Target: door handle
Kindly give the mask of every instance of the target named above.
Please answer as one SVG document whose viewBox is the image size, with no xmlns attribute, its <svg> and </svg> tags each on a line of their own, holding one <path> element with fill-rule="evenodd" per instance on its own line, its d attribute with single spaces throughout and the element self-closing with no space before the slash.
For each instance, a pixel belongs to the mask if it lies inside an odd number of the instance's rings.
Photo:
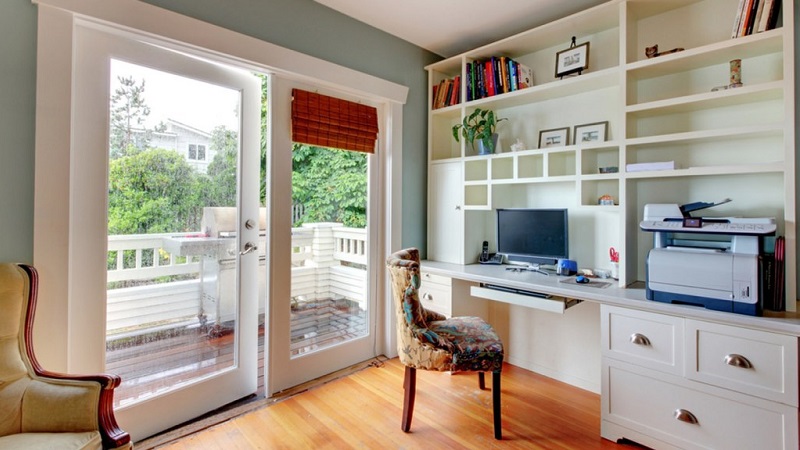
<svg viewBox="0 0 800 450">
<path fill-rule="evenodd" d="M 251 242 L 247 242 L 244 246 L 244 250 L 240 252 L 240 255 L 245 255 L 252 252 L 256 251 L 258 249 L 257 245 L 256 245 Z"/>
</svg>

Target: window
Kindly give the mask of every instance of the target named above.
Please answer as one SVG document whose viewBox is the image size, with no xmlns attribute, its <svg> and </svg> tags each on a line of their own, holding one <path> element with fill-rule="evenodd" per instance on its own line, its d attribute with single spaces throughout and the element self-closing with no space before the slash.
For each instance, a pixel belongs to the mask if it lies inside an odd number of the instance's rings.
<svg viewBox="0 0 800 450">
<path fill-rule="evenodd" d="M 197 160 L 197 147 L 194 143 L 189 145 L 188 154 L 188 159 L 191 160 Z"/>
</svg>

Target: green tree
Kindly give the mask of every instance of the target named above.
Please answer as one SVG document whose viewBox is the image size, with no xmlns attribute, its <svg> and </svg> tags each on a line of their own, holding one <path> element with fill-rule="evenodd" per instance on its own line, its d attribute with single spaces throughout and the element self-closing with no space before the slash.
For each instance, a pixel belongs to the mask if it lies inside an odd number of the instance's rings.
<svg viewBox="0 0 800 450">
<path fill-rule="evenodd" d="M 133 129 L 143 129 L 144 121 L 150 113 L 150 109 L 145 102 L 144 96 L 145 86 L 144 80 L 139 83 L 131 76 L 126 77 L 118 76 L 120 87 L 116 88 L 110 100 L 110 141 L 109 145 L 110 155 L 112 159 L 129 154 L 137 149 L 144 149 L 147 145 L 146 139 L 142 142 L 135 142 Z"/>
<path fill-rule="evenodd" d="M 238 150 L 238 133 L 227 129 L 223 126 L 218 126 L 213 130 L 212 135 L 211 149 L 215 151 L 215 155 L 207 169 L 207 174 L 209 179 L 208 194 L 208 206 L 237 206 L 237 172 Z"/>
<path fill-rule="evenodd" d="M 305 207 L 305 214 L 301 222 L 339 222 L 349 227 L 364 228 L 366 223 L 367 179 L 366 180 L 367 153 L 315 147 L 299 144 L 293 144 L 293 172 L 292 176 L 293 192 L 293 202 L 301 204 Z"/>
<path fill-rule="evenodd" d="M 121 157 L 111 161 L 109 167 L 109 235 L 197 231 L 200 227 L 200 218 L 202 209 L 203 183 L 181 155 L 174 151 L 162 149 L 149 149 L 139 153 Z"/>
</svg>

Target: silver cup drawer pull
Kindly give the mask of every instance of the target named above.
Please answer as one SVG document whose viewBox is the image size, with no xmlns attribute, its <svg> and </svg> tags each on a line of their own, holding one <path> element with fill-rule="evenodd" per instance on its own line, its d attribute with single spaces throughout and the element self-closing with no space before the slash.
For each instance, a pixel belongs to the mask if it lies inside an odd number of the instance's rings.
<svg viewBox="0 0 800 450">
<path fill-rule="evenodd" d="M 752 363 L 745 357 L 741 355 L 737 354 L 729 354 L 725 356 L 724 361 L 726 364 L 740 368 L 749 369 L 753 368 Z"/>
<path fill-rule="evenodd" d="M 649 339 L 644 335 L 640 333 L 635 333 L 630 336 L 630 342 L 636 345 L 647 346 L 651 346 L 651 343 Z"/>
<path fill-rule="evenodd" d="M 422 298 L 425 300 L 429 301 L 433 301 L 433 296 L 429 293 L 427 292 L 423 294 Z"/>
<path fill-rule="evenodd" d="M 684 409 L 676 409 L 674 413 L 674 418 L 680 421 L 691 424 L 698 424 L 699 422 L 695 415 L 689 411 Z"/>
</svg>

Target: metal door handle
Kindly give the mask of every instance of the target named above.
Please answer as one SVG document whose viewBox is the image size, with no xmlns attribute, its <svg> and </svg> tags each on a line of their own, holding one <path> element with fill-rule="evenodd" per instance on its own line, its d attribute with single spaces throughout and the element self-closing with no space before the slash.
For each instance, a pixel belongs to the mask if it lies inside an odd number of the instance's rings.
<svg viewBox="0 0 800 450">
<path fill-rule="evenodd" d="M 745 357 L 741 355 L 737 354 L 730 354 L 725 356 L 724 362 L 729 365 L 741 368 L 749 369 L 753 367 L 752 363 Z"/>
<path fill-rule="evenodd" d="M 251 242 L 247 242 L 244 246 L 244 250 L 240 252 L 240 255 L 245 255 L 252 252 L 256 251 L 258 249 L 257 245 L 256 245 Z"/>
</svg>

